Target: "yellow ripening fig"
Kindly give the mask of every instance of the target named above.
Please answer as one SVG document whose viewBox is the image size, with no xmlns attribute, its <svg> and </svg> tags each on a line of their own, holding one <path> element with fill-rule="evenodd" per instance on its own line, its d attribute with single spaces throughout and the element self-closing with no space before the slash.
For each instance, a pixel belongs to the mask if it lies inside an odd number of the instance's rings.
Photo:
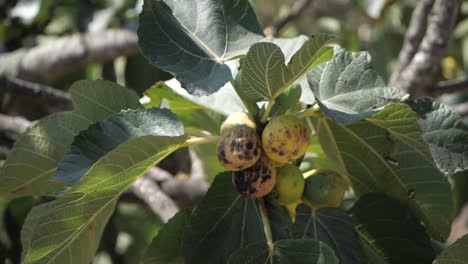
<svg viewBox="0 0 468 264">
<path fill-rule="evenodd" d="M 220 134 L 222 134 L 226 131 L 235 126 L 240 125 L 245 125 L 254 129 L 256 129 L 256 124 L 252 117 L 247 113 L 245 112 L 235 112 L 230 114 L 222 124 L 220 128 Z"/>
<path fill-rule="evenodd" d="M 245 125 L 238 125 L 233 127 L 232 127 L 223 133 L 217 147 L 217 155 L 220 162 L 226 169 L 234 171 L 242 170 L 252 166 L 259 160 L 261 153 L 260 139 L 255 129 Z"/>
<path fill-rule="evenodd" d="M 306 178 L 305 183 L 304 193 L 302 199 L 305 203 L 314 209 L 318 209 L 328 207 L 339 207 L 343 199 L 347 186 L 344 180 L 335 172 L 330 170 L 325 170 L 319 169 L 314 171 L 312 175 Z"/>
<path fill-rule="evenodd" d="M 232 174 L 233 179 L 233 184 L 236 190 L 243 196 L 247 198 L 259 198 L 264 196 L 271 192 L 274 187 L 276 180 L 276 169 L 272 163 L 267 157 L 262 155 L 259 161 L 253 166 L 243 170 L 239 171 L 234 171 Z"/>
<path fill-rule="evenodd" d="M 274 161 L 283 164 L 296 159 L 304 155 L 310 142 L 310 131 L 304 120 L 291 115 L 282 115 L 272 119 L 266 126 L 262 134 L 262 146 L 265 154 Z"/>
<path fill-rule="evenodd" d="M 297 201 L 302 197 L 304 190 L 304 178 L 302 172 L 295 166 L 291 164 L 287 164 L 281 168 L 277 168 L 277 174 L 275 187 L 273 193 L 273 195 L 281 205 L 287 205 L 293 203 Z"/>
</svg>

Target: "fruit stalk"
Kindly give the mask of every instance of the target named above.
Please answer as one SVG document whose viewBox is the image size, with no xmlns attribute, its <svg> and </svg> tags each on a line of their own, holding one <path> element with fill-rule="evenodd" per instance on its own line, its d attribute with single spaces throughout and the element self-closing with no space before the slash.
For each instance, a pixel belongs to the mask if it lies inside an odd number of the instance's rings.
<svg viewBox="0 0 468 264">
<path fill-rule="evenodd" d="M 270 264 L 273 264 L 273 256 L 274 252 L 272 235 L 271 228 L 268 216 L 268 214 L 265 202 L 263 196 L 262 198 L 258 198 L 258 200 L 260 207 L 260 213 L 261 215 L 264 228 L 264 231 L 269 251 L 269 256 Z"/>
</svg>

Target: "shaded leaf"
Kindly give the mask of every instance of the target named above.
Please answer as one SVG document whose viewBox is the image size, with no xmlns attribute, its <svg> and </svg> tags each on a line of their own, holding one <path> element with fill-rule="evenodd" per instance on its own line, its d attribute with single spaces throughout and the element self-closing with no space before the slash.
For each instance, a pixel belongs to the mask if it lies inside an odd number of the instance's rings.
<svg viewBox="0 0 468 264">
<path fill-rule="evenodd" d="M 422 131 L 422 136 L 429 146 L 434 160 L 438 168 L 444 173 L 448 175 L 468 169 L 468 127 L 459 116 L 454 113 L 451 107 L 441 104 L 433 99 L 429 98 L 423 98 L 412 104 L 411 107 L 420 117 L 419 123 Z"/>
<path fill-rule="evenodd" d="M 113 115 L 107 119 L 92 125 L 85 130 L 80 132 L 75 138 L 70 148 L 65 155 L 64 159 L 60 163 L 54 180 L 73 184 L 79 180 L 91 167 L 95 162 L 121 144 L 127 141 L 138 137 L 151 135 L 156 136 L 180 136 L 184 134 L 184 130 L 182 124 L 172 112 L 166 109 L 150 108 L 152 109 L 143 109 L 123 111 Z"/>
<path fill-rule="evenodd" d="M 264 100 L 272 100 L 279 96 L 283 91 L 297 80 L 304 74 L 316 66 L 331 59 L 333 55 L 333 48 L 328 46 L 334 39 L 326 35 L 312 36 L 308 41 L 306 41 L 303 45 L 291 58 L 287 66 L 285 63 L 285 57 L 280 47 L 275 44 L 267 42 L 262 42 L 252 45 L 242 63 L 242 76 L 241 83 L 243 92 L 251 100 L 259 101 Z"/>
<path fill-rule="evenodd" d="M 339 261 L 334 254 L 333 250 L 324 243 L 310 239 L 293 239 L 289 240 L 282 240 L 278 241 L 273 244 L 273 263 L 290 264 L 310 263 L 325 264 L 338 264 Z M 232 255 L 228 263 L 233 264 L 256 263 L 268 263 L 269 257 L 269 250 L 267 244 L 256 243 L 243 248 Z"/>
<path fill-rule="evenodd" d="M 58 113 L 50 115 L 33 124 L 27 131 L 18 138 L 5 163 L 0 169 L 0 196 L 10 199 L 18 196 L 50 194 L 64 184 L 48 182 L 56 173 L 57 166 L 75 137 L 80 131 L 85 129 L 91 124 L 97 121 L 102 120 L 124 109 L 136 109 L 141 107 L 139 100 L 134 92 L 111 82 L 105 81 L 78 81 L 71 87 L 70 91 L 75 107 L 74 111 Z"/>
<path fill-rule="evenodd" d="M 337 163 L 349 178 L 355 191 L 359 194 L 370 192 L 383 192 L 410 206 L 425 224 L 432 235 L 440 240 L 444 240 L 448 235 L 450 228 L 453 211 L 453 202 L 449 185 L 446 179 L 435 166 L 428 147 L 422 138 L 418 123 L 418 116 L 407 105 L 399 104 L 391 104 L 369 118 L 346 126 L 333 122 L 327 118 L 321 117 L 313 119 L 315 128 L 324 152 Z"/>
<path fill-rule="evenodd" d="M 332 60 L 316 68 L 307 74 L 307 79 L 311 88 L 322 111 L 329 117 L 335 121 L 344 124 L 348 124 L 353 122 L 370 116 L 384 106 L 392 102 L 400 102 L 405 95 L 400 89 L 389 87 L 385 87 L 385 83 L 377 73 L 370 66 L 370 57 L 367 52 L 355 53 L 347 52 L 341 50 L 336 52 Z"/>
<path fill-rule="evenodd" d="M 184 145 L 185 137 L 142 136 L 120 145 L 100 159 L 93 166 L 72 189 L 52 202 L 38 210 L 34 211 L 28 217 L 29 224 L 24 227 L 26 231 L 22 235 L 24 243 L 25 263 L 89 263 L 94 255 L 104 228 L 113 211 L 118 198 L 134 181 L 152 167 L 171 153 Z"/>
<path fill-rule="evenodd" d="M 460 238 L 451 245 L 446 249 L 438 256 L 434 262 L 434 264 L 447 264 L 462 263 L 466 263 L 468 260 L 468 235 L 464 235 L 464 236 Z"/>
<path fill-rule="evenodd" d="M 339 208 L 323 208 L 316 211 L 304 204 L 300 204 L 296 210 L 296 218 L 292 230 L 292 237 L 298 239 L 304 239 L 308 238 L 320 241 L 331 247 L 342 264 L 353 263 L 362 263 L 362 249 L 359 243 L 359 237 L 353 225 L 345 211 Z"/>
<path fill-rule="evenodd" d="M 357 228 L 363 239 L 369 243 L 381 253 L 389 263 L 407 264 L 414 263 L 431 263 L 435 257 L 435 253 L 431 245 L 430 238 L 425 232 L 425 228 L 421 225 L 419 221 L 408 207 L 393 199 L 381 193 L 373 193 L 362 196 L 349 212 Z"/>
<path fill-rule="evenodd" d="M 289 213 L 287 208 L 278 204 L 277 200 L 273 198 L 273 195 L 268 195 L 265 199 L 265 204 L 267 209 L 273 241 L 293 238 L 291 236 L 291 231 L 292 221 Z"/>
<path fill-rule="evenodd" d="M 143 264 L 168 264 L 185 263 L 183 256 L 183 247 L 184 235 L 186 231 L 186 226 L 189 222 L 191 211 L 190 209 L 186 209 L 179 212 L 164 225 L 147 249 L 142 261 Z"/>
<path fill-rule="evenodd" d="M 230 172 L 224 172 L 216 177 L 209 190 L 203 199 L 194 210 L 186 230 L 184 248 L 186 263 L 226 263 L 230 255 L 237 250 L 253 243 L 260 242 L 265 242 L 262 221 L 255 200 L 243 198 L 234 189 Z"/>
<path fill-rule="evenodd" d="M 221 1 L 209 0 L 186 1 L 158 0 L 145 0 L 140 16 L 138 33 L 140 46 L 144 55 L 149 62 L 168 72 L 172 73 L 189 93 L 197 95 L 207 95 L 215 92 L 227 82 L 233 78 L 230 69 L 224 62 L 231 58 L 244 53 L 249 46 L 262 38 L 264 34 L 258 23 L 252 8 L 247 0 L 232 1 L 226 0 Z"/>
</svg>

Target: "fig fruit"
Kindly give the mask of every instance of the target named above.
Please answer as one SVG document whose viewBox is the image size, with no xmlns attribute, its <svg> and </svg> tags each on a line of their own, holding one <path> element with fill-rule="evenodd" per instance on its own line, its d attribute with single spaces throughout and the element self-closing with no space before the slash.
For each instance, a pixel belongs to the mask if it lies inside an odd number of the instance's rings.
<svg viewBox="0 0 468 264">
<path fill-rule="evenodd" d="M 276 179 L 276 183 L 274 188 L 273 195 L 281 205 L 287 205 L 293 203 L 297 201 L 302 197 L 304 190 L 304 178 L 302 172 L 295 166 L 291 164 L 287 164 L 281 168 L 277 168 Z"/>
<path fill-rule="evenodd" d="M 223 133 L 217 147 L 217 155 L 220 162 L 226 169 L 234 171 L 242 170 L 252 166 L 259 160 L 261 153 L 260 141 L 255 129 L 246 125 L 238 125 L 233 127 L 232 127 Z"/>
<path fill-rule="evenodd" d="M 264 152 L 270 159 L 279 163 L 283 164 L 296 159 L 304 155 L 310 142 L 310 131 L 305 121 L 294 116 L 290 115 L 282 115 L 274 118 L 266 125 L 262 134 L 262 145 Z"/>
<path fill-rule="evenodd" d="M 306 204 L 315 209 L 318 209 L 328 207 L 339 207 L 343 199 L 347 186 L 344 180 L 335 172 L 330 170 L 326 170 L 318 169 L 310 176 L 305 179 L 305 183 L 304 192 L 302 199 Z"/>
<path fill-rule="evenodd" d="M 256 124 L 252 117 L 247 113 L 245 112 L 235 112 L 230 114 L 222 124 L 220 128 L 220 133 L 221 135 L 225 132 L 229 130 L 231 128 L 239 125 L 243 125 L 256 129 Z"/>
<path fill-rule="evenodd" d="M 257 198 L 262 197 L 266 195 L 271 192 L 274 187 L 276 180 L 276 169 L 271 161 L 267 157 L 262 155 L 259 161 L 252 166 L 246 169 L 239 171 L 234 171 L 232 174 L 233 179 L 233 184 L 236 190 L 243 196 L 247 198 Z"/>
</svg>

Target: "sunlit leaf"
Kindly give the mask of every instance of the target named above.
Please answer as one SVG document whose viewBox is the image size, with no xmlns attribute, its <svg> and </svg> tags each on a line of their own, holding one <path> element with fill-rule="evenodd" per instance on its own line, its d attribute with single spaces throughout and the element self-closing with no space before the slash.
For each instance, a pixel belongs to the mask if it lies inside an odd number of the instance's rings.
<svg viewBox="0 0 468 264">
<path fill-rule="evenodd" d="M 302 45 L 302 46 L 291 58 L 287 65 L 286 64 L 284 55 L 280 47 L 272 43 L 266 42 L 262 42 L 252 45 L 242 63 L 242 69 L 241 88 L 244 94 L 248 96 L 250 100 L 260 101 L 263 100 L 272 100 L 279 96 L 283 91 L 297 80 L 304 74 L 316 66 L 331 59 L 333 55 L 333 48 L 328 46 L 334 39 L 327 35 L 317 35 L 312 37 Z"/>
<path fill-rule="evenodd" d="M 150 108 L 152 109 L 143 109 L 123 111 L 113 115 L 107 119 L 92 125 L 85 130 L 80 132 L 75 138 L 71 146 L 60 163 L 54 181 L 70 183 L 75 183 L 90 169 L 93 164 L 103 156 L 114 149 L 119 145 L 127 141 L 138 137 L 151 135 L 156 136 L 180 136 L 184 134 L 184 130 L 182 124 L 172 112 L 166 109 Z"/>
<path fill-rule="evenodd" d="M 107 81 L 79 81 L 72 86 L 70 91 L 75 107 L 74 111 L 53 114 L 46 117 L 33 124 L 24 134 L 19 137 L 4 164 L 0 169 L 0 197 L 11 198 L 28 195 L 37 195 L 50 194 L 64 184 L 48 182 L 56 172 L 59 163 L 76 135 L 93 123 L 106 118 L 115 113 L 119 112 L 123 109 L 136 109 L 141 107 L 138 98 L 134 92 L 118 85 Z"/>
<path fill-rule="evenodd" d="M 113 211 L 118 198 L 134 181 L 152 167 L 171 153 L 184 145 L 185 137 L 143 136 L 126 142 L 104 156 L 89 170 L 75 186 L 65 194 L 29 214 L 22 237 L 25 258 L 24 263 L 89 263 L 96 252 L 97 247 L 104 228 Z"/>
<path fill-rule="evenodd" d="M 335 121 L 343 124 L 347 124 L 370 116 L 385 105 L 394 102 L 400 102 L 405 94 L 399 89 L 385 86 L 385 84 L 379 75 L 370 66 L 370 57 L 367 52 L 354 53 L 338 50 L 331 61 L 317 67 L 307 74 L 307 78 L 310 86 L 322 111 L 329 117 Z"/>
</svg>

